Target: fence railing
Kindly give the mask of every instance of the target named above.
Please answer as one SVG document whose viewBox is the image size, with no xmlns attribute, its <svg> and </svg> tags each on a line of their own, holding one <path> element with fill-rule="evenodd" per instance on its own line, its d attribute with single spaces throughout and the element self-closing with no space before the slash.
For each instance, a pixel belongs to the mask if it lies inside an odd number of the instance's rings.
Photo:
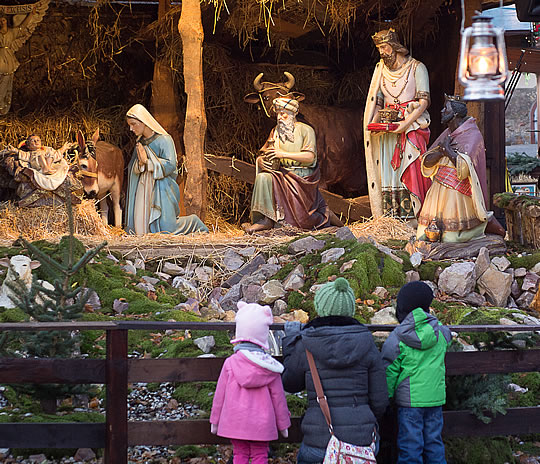
<svg viewBox="0 0 540 464">
<path fill-rule="evenodd" d="M 174 421 L 128 421 L 128 383 L 214 381 L 218 379 L 224 358 L 188 358 L 148 359 L 128 358 L 128 330 L 202 330 L 207 331 L 234 330 L 234 323 L 205 323 L 130 321 L 108 322 L 26 323 L 0 324 L 0 331 L 85 330 L 102 330 L 106 332 L 106 359 L 0 358 L 0 383 L 106 384 L 105 423 L 0 423 L 0 448 L 75 448 L 84 447 L 105 449 L 105 464 L 126 464 L 128 447 L 138 445 L 170 445 L 227 443 L 229 441 L 211 434 L 208 420 L 195 419 Z M 524 408 L 510 408 L 504 416 L 498 415 L 488 424 L 484 424 L 468 411 L 444 411 L 444 436 L 483 436 L 540 433 L 540 406 Z M 518 350 L 448 352 L 446 356 L 446 375 L 486 374 L 540 371 L 540 349 Z M 457 332 L 540 332 L 540 325 L 500 326 L 450 326 L 451 330 Z M 280 441 L 301 442 L 300 419 L 294 417 L 289 437 Z M 371 331 L 391 331 L 395 326 L 367 325 Z M 273 324 L 272 330 L 283 330 L 283 324 Z"/>
</svg>

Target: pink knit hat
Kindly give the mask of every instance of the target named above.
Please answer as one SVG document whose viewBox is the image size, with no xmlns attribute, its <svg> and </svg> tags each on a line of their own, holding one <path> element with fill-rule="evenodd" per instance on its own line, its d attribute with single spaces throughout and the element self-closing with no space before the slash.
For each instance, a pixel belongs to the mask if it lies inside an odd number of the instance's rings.
<svg viewBox="0 0 540 464">
<path fill-rule="evenodd" d="M 243 342 L 250 342 L 258 345 L 267 350 L 269 349 L 268 341 L 269 327 L 273 322 L 272 312 L 270 306 L 264 306 L 254 303 L 249 304 L 242 301 L 237 302 L 238 310 L 235 317 L 236 327 L 235 339 L 231 340 L 231 343 Z"/>
</svg>

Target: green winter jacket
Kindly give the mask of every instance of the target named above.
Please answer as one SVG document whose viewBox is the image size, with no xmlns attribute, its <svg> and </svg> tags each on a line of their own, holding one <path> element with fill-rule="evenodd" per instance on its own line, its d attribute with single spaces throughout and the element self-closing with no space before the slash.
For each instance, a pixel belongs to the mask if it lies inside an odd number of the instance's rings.
<svg viewBox="0 0 540 464">
<path fill-rule="evenodd" d="M 445 354 L 451 339 L 450 330 L 439 322 L 435 316 L 428 314 L 421 308 L 417 308 L 407 315 L 400 325 L 390 334 L 383 346 L 382 352 L 386 373 L 389 397 L 394 397 L 397 405 L 403 407 L 431 407 L 443 405 L 446 401 L 445 380 Z"/>
</svg>

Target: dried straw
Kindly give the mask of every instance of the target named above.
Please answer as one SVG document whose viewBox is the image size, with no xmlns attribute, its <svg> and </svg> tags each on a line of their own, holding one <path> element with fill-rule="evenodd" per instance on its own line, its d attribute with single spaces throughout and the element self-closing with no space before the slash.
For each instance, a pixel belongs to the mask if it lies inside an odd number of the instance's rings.
<svg viewBox="0 0 540 464">
<path fill-rule="evenodd" d="M 376 219 L 370 219 L 363 222 L 357 222 L 353 223 L 348 226 L 356 237 L 373 237 L 378 243 L 383 243 L 389 240 L 408 240 L 416 233 L 414 228 L 410 224 L 403 220 L 387 216 L 383 216 Z"/>
<path fill-rule="evenodd" d="M 64 206 L 49 206 L 30 208 L 19 208 L 10 203 L 4 203 L 0 210 L 0 239 L 15 239 L 21 236 L 28 240 L 53 239 L 66 235 L 68 231 L 68 217 Z M 80 204 L 74 206 L 75 225 L 75 233 L 84 236 L 98 236 L 107 238 L 119 233 L 104 225 L 95 208 L 94 201 L 85 200 Z"/>
</svg>

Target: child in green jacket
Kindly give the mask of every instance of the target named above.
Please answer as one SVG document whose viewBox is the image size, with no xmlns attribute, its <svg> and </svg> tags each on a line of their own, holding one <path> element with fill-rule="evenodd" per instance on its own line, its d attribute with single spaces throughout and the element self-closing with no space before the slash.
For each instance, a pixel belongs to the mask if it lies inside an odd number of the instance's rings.
<svg viewBox="0 0 540 464">
<path fill-rule="evenodd" d="M 446 464 L 444 446 L 441 435 L 443 426 L 442 405 L 446 402 L 445 379 L 445 354 L 451 339 L 450 330 L 439 322 L 428 310 L 434 297 L 431 288 L 423 282 L 415 281 L 403 286 L 397 295 L 396 316 L 400 324 L 389 336 L 383 346 L 382 353 L 386 372 L 389 397 L 394 399 L 398 407 L 398 464 Z"/>
</svg>

